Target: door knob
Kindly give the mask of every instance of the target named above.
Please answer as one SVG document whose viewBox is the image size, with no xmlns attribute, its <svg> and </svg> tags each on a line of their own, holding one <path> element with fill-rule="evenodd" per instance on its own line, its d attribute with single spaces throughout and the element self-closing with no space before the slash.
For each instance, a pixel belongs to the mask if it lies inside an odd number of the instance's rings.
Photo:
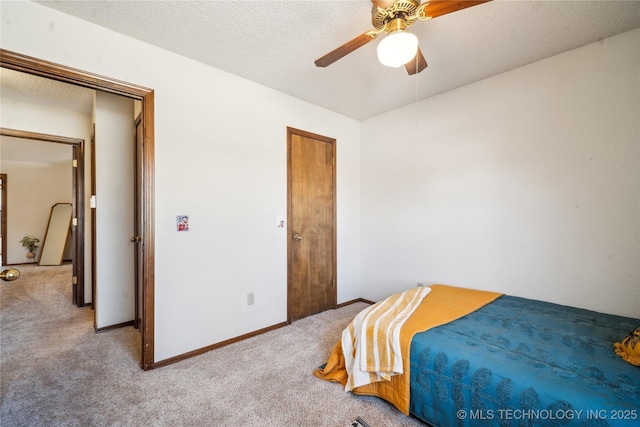
<svg viewBox="0 0 640 427">
<path fill-rule="evenodd" d="M 293 237 L 293 239 L 298 241 L 302 240 L 302 236 L 298 233 L 295 233 Z"/>
</svg>

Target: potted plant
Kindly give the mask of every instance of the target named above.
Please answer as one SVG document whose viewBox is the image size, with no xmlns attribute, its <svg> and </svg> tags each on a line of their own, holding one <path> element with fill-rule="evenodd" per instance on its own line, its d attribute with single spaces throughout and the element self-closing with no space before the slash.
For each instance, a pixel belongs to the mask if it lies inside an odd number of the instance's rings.
<svg viewBox="0 0 640 427">
<path fill-rule="evenodd" d="M 27 235 L 22 238 L 21 242 L 22 246 L 26 248 L 28 252 L 27 252 L 26 256 L 28 260 L 36 258 L 35 257 L 35 252 L 38 247 L 40 247 L 36 244 L 39 242 L 39 239 L 34 236 L 30 235 Z"/>
</svg>

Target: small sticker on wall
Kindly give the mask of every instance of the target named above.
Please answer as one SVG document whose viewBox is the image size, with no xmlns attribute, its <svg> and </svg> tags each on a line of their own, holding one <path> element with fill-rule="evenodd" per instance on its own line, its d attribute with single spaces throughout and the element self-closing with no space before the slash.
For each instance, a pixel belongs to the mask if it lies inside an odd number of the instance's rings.
<svg viewBox="0 0 640 427">
<path fill-rule="evenodd" d="M 178 215 L 177 218 L 177 231 L 180 232 L 185 231 L 189 231 L 189 216 L 187 215 Z"/>
<path fill-rule="evenodd" d="M 284 215 L 277 215 L 277 217 L 276 224 L 277 228 L 284 228 L 285 226 L 285 220 Z"/>
</svg>

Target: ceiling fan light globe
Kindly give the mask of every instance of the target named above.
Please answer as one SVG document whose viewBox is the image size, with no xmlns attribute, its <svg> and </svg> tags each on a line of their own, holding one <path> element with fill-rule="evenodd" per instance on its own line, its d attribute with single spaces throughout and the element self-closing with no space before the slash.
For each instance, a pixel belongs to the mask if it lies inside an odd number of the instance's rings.
<svg viewBox="0 0 640 427">
<path fill-rule="evenodd" d="M 388 35 L 378 44 L 377 48 L 378 58 L 381 63 L 386 66 L 395 68 L 403 66 L 414 58 L 417 52 L 418 46 L 418 38 L 413 34 L 402 31 L 398 31 Z"/>
</svg>

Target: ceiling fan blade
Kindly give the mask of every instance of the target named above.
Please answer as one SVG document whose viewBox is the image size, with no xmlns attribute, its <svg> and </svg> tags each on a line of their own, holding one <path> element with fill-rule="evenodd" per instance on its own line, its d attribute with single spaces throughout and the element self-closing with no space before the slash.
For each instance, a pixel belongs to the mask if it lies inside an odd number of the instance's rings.
<svg viewBox="0 0 640 427">
<path fill-rule="evenodd" d="M 419 46 L 415 57 L 405 65 L 405 67 L 409 75 L 413 75 L 421 72 L 427 67 L 427 63 Z"/>
<path fill-rule="evenodd" d="M 369 34 L 371 33 L 369 32 L 362 34 L 327 54 L 315 61 L 315 65 L 319 67 L 325 67 L 335 62 L 343 57 L 368 43 L 376 37 Z"/>
<path fill-rule="evenodd" d="M 492 0 L 464 0 L 460 1 L 444 0 L 431 0 L 424 8 L 424 16 L 427 17 L 434 18 L 470 7 L 491 1 Z"/>
<path fill-rule="evenodd" d="M 371 0 L 374 6 L 378 7 L 382 9 L 386 9 L 387 7 L 392 6 L 395 2 L 395 0 Z"/>
</svg>

